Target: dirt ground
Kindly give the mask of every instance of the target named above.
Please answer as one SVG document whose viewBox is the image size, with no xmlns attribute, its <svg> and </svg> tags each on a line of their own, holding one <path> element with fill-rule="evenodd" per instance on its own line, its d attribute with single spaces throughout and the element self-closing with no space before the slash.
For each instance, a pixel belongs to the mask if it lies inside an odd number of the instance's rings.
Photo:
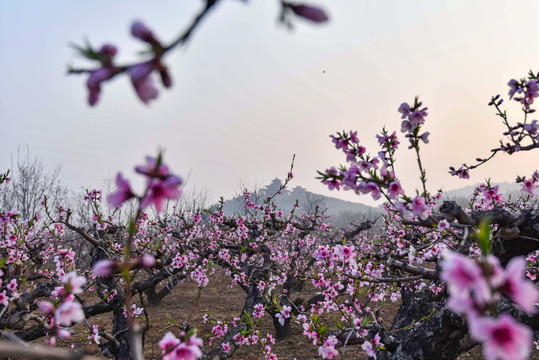
<svg viewBox="0 0 539 360">
<path fill-rule="evenodd" d="M 180 284 L 156 307 L 147 307 L 151 324 L 146 336 L 145 355 L 147 359 L 160 359 L 160 350 L 157 344 L 167 331 L 179 332 L 179 328 L 166 321 L 171 318 L 175 320 L 177 324 L 181 324 L 189 319 L 191 324 L 202 324 L 198 329 L 198 336 L 204 339 L 204 350 L 209 350 L 207 338 L 212 326 L 208 325 L 203 325 L 201 320 L 203 315 L 209 311 L 211 318 L 230 321 L 234 317 L 239 316 L 245 297 L 244 293 L 238 286 L 229 290 L 230 279 L 223 275 L 215 275 L 199 296 L 199 304 L 195 307 L 198 290 L 196 284 L 187 282 Z M 319 359 L 317 348 L 302 334 L 302 330 L 299 325 L 293 324 L 290 338 L 282 341 L 278 341 L 271 347 L 280 360 L 304 360 Z M 71 342 L 76 348 L 85 346 L 92 355 L 105 359 L 97 345 L 88 345 L 84 331 L 88 329 L 84 324 L 77 324 L 75 333 L 68 343 L 58 344 L 62 346 L 69 346 Z M 258 345 L 251 347 L 241 347 L 234 355 L 234 359 L 256 360 L 265 359 Z M 345 357 L 338 356 L 339 359 L 369 359 L 359 346 L 347 346 Z M 90 325 L 98 325 L 111 333 L 112 325 L 108 314 L 104 314 L 89 319 Z M 458 360 L 475 360 L 482 359 L 480 346 L 476 346 L 473 350 L 460 356 Z M 262 322 L 261 332 L 274 335 L 273 325 L 269 316 L 265 314 Z M 396 314 L 397 306 L 389 307 L 382 314 L 387 325 Z M 539 351 L 534 351 L 531 358 L 539 360 Z M 342 354 L 342 348 L 338 349 Z M 443 359 L 441 353 L 439 359 Z"/>
</svg>

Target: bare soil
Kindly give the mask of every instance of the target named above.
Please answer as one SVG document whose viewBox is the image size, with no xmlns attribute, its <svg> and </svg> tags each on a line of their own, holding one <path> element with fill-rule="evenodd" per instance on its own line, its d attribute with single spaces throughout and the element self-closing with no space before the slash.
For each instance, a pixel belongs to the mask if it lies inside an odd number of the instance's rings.
<svg viewBox="0 0 539 360">
<path fill-rule="evenodd" d="M 207 344 L 212 325 L 202 325 L 202 318 L 204 314 L 209 313 L 212 319 L 230 321 L 235 317 L 239 316 L 245 300 L 245 293 L 237 286 L 230 288 L 230 279 L 223 274 L 218 274 L 211 278 L 209 285 L 201 291 L 197 306 L 196 302 L 199 291 L 197 285 L 191 282 L 180 283 L 157 307 L 146 307 L 151 322 L 145 338 L 145 355 L 147 359 L 160 359 L 160 350 L 157 344 L 167 331 L 172 331 L 177 334 L 180 330 L 179 326 L 183 326 L 188 323 L 193 324 L 199 324 L 198 335 L 204 339 L 205 352 L 213 348 Z M 307 337 L 302 335 L 302 329 L 299 325 L 292 323 L 291 335 L 287 340 L 278 341 L 271 347 L 280 360 L 302 360 L 319 359 L 318 350 Z M 77 348 L 84 346 L 92 355 L 105 359 L 97 345 L 89 343 L 87 332 L 88 328 L 85 324 L 78 324 L 75 328 L 75 334 L 66 342 L 59 343 L 60 346 L 73 346 Z M 259 345 L 249 347 L 243 346 L 234 354 L 233 359 L 258 360 L 264 358 Z M 345 356 L 338 359 L 369 359 L 357 344 L 346 347 Z M 109 314 L 103 314 L 89 319 L 90 325 L 98 325 L 110 333 L 112 326 Z M 397 311 L 399 304 L 388 305 L 381 313 L 385 324 L 390 324 Z M 482 359 L 481 346 L 476 346 L 473 350 L 459 356 L 458 360 L 477 360 Z M 274 335 L 273 325 L 270 317 L 265 313 L 261 325 L 262 334 L 268 333 Z M 300 295 L 305 298 L 312 294 L 313 288 Z M 534 351 L 530 359 L 539 359 L 539 351 Z M 212 346 L 220 344 L 218 339 Z M 168 319 L 173 319 L 175 324 L 171 323 Z M 443 359 L 443 354 L 440 354 L 439 360 Z M 342 353 L 343 349 L 337 349 Z"/>
</svg>

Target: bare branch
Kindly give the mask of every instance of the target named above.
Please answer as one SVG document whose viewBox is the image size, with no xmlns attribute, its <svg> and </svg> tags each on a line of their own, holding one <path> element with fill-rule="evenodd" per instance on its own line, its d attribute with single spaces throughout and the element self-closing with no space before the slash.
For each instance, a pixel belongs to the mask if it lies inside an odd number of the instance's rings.
<svg viewBox="0 0 539 360">
<path fill-rule="evenodd" d="M 26 347 L 21 345 L 10 343 L 0 342 L 0 353 L 2 358 L 6 358 L 3 356 L 16 356 L 28 359 L 58 360 L 97 360 L 98 358 L 90 356 L 83 352 L 70 351 L 58 348 L 39 346 Z"/>
</svg>

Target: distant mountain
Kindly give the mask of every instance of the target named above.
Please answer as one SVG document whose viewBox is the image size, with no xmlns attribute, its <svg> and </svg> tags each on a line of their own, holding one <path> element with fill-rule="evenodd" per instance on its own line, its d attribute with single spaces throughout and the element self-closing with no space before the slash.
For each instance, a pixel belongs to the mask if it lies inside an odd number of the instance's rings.
<svg viewBox="0 0 539 360">
<path fill-rule="evenodd" d="M 337 220 L 343 218 L 351 218 L 356 219 L 371 215 L 376 216 L 381 213 L 381 209 L 358 203 L 339 199 L 311 192 L 300 186 L 297 186 L 291 190 L 282 190 L 281 193 L 274 197 L 273 202 L 283 211 L 288 211 L 292 209 L 297 200 L 300 212 L 312 213 L 318 204 L 326 216 L 332 216 L 334 226 Z M 251 199 L 255 204 L 260 205 L 270 196 L 276 193 L 283 183 L 280 179 L 276 178 L 268 185 L 262 189 L 251 193 Z M 244 201 L 243 196 L 238 196 L 225 201 L 223 208 L 225 215 L 231 216 L 236 215 L 242 215 L 246 213 L 243 205 Z"/>
<path fill-rule="evenodd" d="M 470 199 L 473 194 L 476 187 L 480 185 L 480 183 L 476 183 L 476 184 L 452 190 L 445 191 L 442 197 L 442 200 L 451 200 L 455 201 L 461 205 L 467 205 L 467 201 Z M 494 182 L 491 182 L 491 187 L 496 185 L 499 187 L 499 191 L 507 200 L 510 195 L 513 199 L 514 198 L 522 195 L 521 190 L 522 186 L 519 184 L 507 182 L 502 182 L 498 183 Z"/>
<path fill-rule="evenodd" d="M 320 209 L 328 220 L 336 227 L 346 226 L 352 223 L 357 223 L 366 219 L 372 220 L 379 217 L 382 212 L 381 207 L 373 207 L 361 203 L 348 201 L 311 192 L 300 186 L 298 186 L 290 190 L 282 190 L 281 193 L 274 197 L 273 202 L 284 212 L 291 210 L 297 200 L 299 205 L 299 212 L 313 213 L 317 205 L 320 205 Z M 447 191 L 443 193 L 442 200 L 452 200 L 464 207 L 468 207 L 468 201 L 473 194 L 474 190 L 480 183 L 456 189 Z M 271 183 L 264 188 L 251 193 L 251 199 L 255 204 L 260 205 L 270 196 L 276 193 L 283 183 L 280 179 L 274 178 Z M 223 208 L 226 216 L 243 215 L 248 211 L 243 207 L 244 201 L 243 196 L 237 196 L 233 198 L 225 201 Z M 521 185 L 507 182 L 496 183 L 492 182 L 491 186 L 498 185 L 506 200 L 509 196 L 514 198 L 521 195 L 520 191 Z"/>
</svg>

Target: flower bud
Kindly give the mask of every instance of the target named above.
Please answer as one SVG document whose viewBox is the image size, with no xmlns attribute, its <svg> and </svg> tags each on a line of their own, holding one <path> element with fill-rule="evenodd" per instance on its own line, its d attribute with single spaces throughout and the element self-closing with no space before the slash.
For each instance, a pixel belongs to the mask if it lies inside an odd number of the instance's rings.
<svg viewBox="0 0 539 360">
<path fill-rule="evenodd" d="M 152 255 L 144 254 L 140 259 L 140 263 L 141 267 L 146 268 L 151 268 L 155 263 L 156 262 L 154 257 Z"/>
<path fill-rule="evenodd" d="M 138 21 L 137 21 L 132 24 L 131 30 L 131 34 L 135 37 L 140 39 L 143 41 L 150 43 L 154 43 L 157 41 L 156 40 L 153 34 L 142 22 Z"/>
<path fill-rule="evenodd" d="M 102 55 L 102 56 L 104 60 L 109 61 L 115 56 L 117 52 L 117 48 L 113 45 L 109 44 L 104 44 L 99 51 L 99 54 Z"/>
<path fill-rule="evenodd" d="M 167 68 L 165 66 L 161 66 L 163 67 L 160 70 L 160 75 L 163 86 L 167 88 L 171 87 L 172 83 L 172 81 L 169 73 Z"/>
<path fill-rule="evenodd" d="M 106 260 L 101 260 L 94 264 L 93 269 L 94 274 L 98 277 L 106 277 L 111 275 L 118 269 L 118 265 L 116 261 L 105 259 Z"/>
<path fill-rule="evenodd" d="M 44 301 L 40 301 L 38 304 L 39 309 L 44 313 L 48 315 L 53 314 L 55 310 L 54 306 L 50 302 Z"/>
<path fill-rule="evenodd" d="M 314 22 L 324 22 L 328 20 L 328 17 L 325 12 L 321 9 L 316 7 L 300 4 L 287 4 L 290 9 L 297 15 L 304 18 Z"/>
</svg>

